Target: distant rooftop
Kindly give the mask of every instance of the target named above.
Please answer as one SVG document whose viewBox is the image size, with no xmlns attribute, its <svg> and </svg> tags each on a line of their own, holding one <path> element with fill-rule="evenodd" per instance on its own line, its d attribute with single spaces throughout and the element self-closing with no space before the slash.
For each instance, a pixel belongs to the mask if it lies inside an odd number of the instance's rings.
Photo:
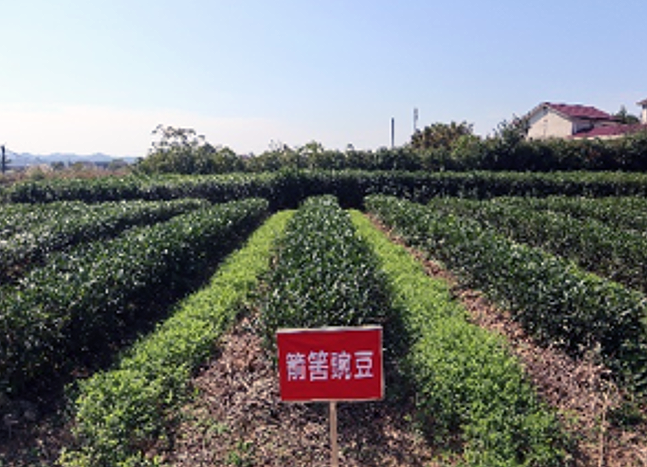
<svg viewBox="0 0 647 467">
<path fill-rule="evenodd" d="M 647 131 L 647 124 L 633 124 L 631 125 L 614 125 L 597 127 L 574 134 L 571 138 L 579 138 L 612 137 L 635 133 L 642 131 Z"/>
<path fill-rule="evenodd" d="M 549 107 L 562 114 L 572 118 L 576 118 L 592 120 L 614 120 L 614 117 L 607 113 L 591 106 L 565 104 L 549 103 L 547 102 L 542 105 Z"/>
</svg>

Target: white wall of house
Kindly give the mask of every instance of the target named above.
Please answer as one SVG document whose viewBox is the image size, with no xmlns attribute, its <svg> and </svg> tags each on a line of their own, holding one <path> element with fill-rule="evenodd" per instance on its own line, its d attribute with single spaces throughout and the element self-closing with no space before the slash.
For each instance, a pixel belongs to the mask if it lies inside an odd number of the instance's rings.
<svg viewBox="0 0 647 467">
<path fill-rule="evenodd" d="M 564 138 L 570 136 L 574 133 L 574 124 L 568 119 L 549 108 L 541 108 L 531 115 L 528 122 L 529 126 L 527 138 L 532 139 L 540 139 L 552 137 Z"/>
<path fill-rule="evenodd" d="M 647 105 L 645 105 L 644 107 L 643 105 L 641 116 L 641 121 L 643 124 L 647 124 Z"/>
</svg>

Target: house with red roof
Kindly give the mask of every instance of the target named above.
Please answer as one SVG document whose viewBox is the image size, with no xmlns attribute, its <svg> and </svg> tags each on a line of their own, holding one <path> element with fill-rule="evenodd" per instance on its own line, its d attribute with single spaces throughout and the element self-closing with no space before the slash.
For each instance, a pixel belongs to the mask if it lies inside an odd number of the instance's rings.
<svg viewBox="0 0 647 467">
<path fill-rule="evenodd" d="M 591 106 L 551 103 L 545 102 L 538 105 L 526 116 L 528 124 L 527 139 L 561 138 L 572 139 L 600 138 L 605 139 L 616 138 L 639 131 L 647 130 L 647 99 L 637 104 L 643 106 L 642 119 L 640 124 L 625 125 L 612 115 Z"/>
</svg>

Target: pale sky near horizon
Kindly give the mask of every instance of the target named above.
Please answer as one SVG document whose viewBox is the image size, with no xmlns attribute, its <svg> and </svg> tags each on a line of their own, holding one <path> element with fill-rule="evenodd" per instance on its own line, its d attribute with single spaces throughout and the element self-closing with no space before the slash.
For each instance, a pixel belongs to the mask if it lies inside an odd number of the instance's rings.
<svg viewBox="0 0 647 467">
<path fill-rule="evenodd" d="M 276 142 L 298 147 L 314 139 L 329 148 L 344 148 L 349 144 L 366 150 L 390 145 L 390 120 L 395 119 L 396 145 L 407 143 L 413 130 L 413 108 L 419 108 L 418 128 L 437 122 L 468 121 L 481 136 L 492 132 L 499 122 L 524 114 L 543 101 L 591 105 L 614 114 L 624 105 L 630 113 L 639 114 L 636 102 L 647 98 L 647 61 L 645 57 L 647 0 L 545 0 L 537 3 L 517 0 L 399 0 L 235 0 L 57 0 L 1 1 L 0 7 L 0 142 L 13 152 L 90 154 L 100 152 L 116 156 L 145 156 L 154 138 L 151 131 L 159 124 L 193 128 L 212 144 L 228 146 L 238 153 L 260 153 Z"/>
</svg>

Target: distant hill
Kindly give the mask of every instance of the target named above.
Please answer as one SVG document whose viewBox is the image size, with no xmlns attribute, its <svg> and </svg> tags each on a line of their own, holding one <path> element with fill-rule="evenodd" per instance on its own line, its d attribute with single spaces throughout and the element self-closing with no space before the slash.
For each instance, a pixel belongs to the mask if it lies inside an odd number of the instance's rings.
<svg viewBox="0 0 647 467">
<path fill-rule="evenodd" d="M 108 155 L 101 153 L 97 153 L 89 155 L 80 155 L 69 153 L 55 153 L 47 155 L 38 155 L 27 153 L 15 153 L 7 155 L 10 161 L 9 168 L 18 168 L 44 164 L 49 165 L 53 163 L 63 163 L 66 165 L 72 165 L 76 163 L 91 163 L 97 165 L 107 165 L 114 161 L 122 161 L 132 165 L 138 159 L 135 157 L 117 157 Z"/>
</svg>

